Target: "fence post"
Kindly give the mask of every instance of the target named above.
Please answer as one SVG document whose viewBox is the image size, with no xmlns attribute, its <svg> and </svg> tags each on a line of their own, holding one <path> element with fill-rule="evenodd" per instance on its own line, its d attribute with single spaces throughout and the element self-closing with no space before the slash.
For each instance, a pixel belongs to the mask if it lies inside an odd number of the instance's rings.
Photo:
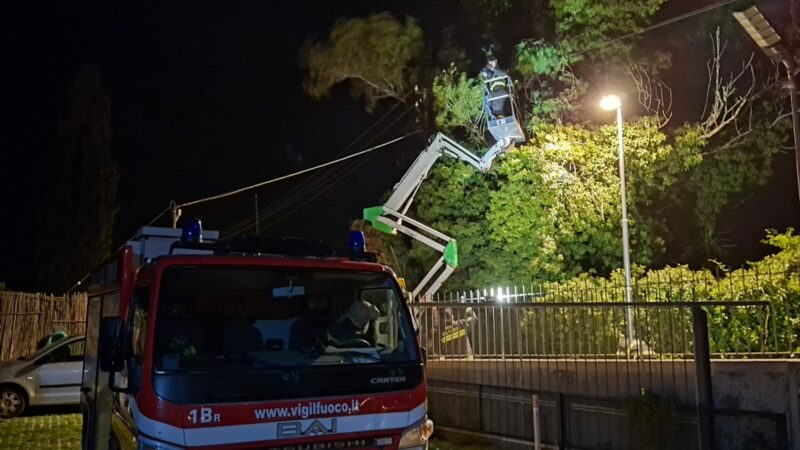
<svg viewBox="0 0 800 450">
<path fill-rule="evenodd" d="M 714 411 L 709 342 L 707 312 L 695 303 L 691 308 L 694 339 L 694 349 L 695 373 L 697 397 L 697 409 L 699 425 L 699 441 L 701 450 L 715 450 Z"/>
<path fill-rule="evenodd" d="M 785 415 L 779 413 L 776 418 L 776 448 L 779 450 L 789 450 L 788 437 L 788 429 Z"/>
<path fill-rule="evenodd" d="M 478 400 L 479 406 L 478 404 L 479 418 L 479 432 L 482 433 L 484 432 L 484 423 L 483 416 L 484 418 L 483 403 L 483 384 L 478 384 Z"/>
<path fill-rule="evenodd" d="M 567 446 L 566 438 L 567 434 L 566 430 L 567 424 L 567 414 L 564 403 L 564 395 L 561 391 L 556 394 L 557 413 L 556 417 L 558 433 L 557 438 L 557 445 L 560 450 L 565 450 Z"/>
<path fill-rule="evenodd" d="M 541 450 L 540 420 L 539 413 L 540 413 L 539 406 L 539 396 L 536 394 L 532 394 L 532 415 L 534 438 L 534 450 Z"/>
</svg>

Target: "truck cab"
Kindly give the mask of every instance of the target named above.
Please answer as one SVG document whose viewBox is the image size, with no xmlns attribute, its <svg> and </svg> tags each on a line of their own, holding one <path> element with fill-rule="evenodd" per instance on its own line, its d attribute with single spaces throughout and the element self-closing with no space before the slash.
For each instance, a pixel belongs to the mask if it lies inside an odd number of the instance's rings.
<svg viewBox="0 0 800 450">
<path fill-rule="evenodd" d="M 425 449 L 433 426 L 427 417 L 426 388 L 422 359 L 409 310 L 394 274 L 384 266 L 368 261 L 363 252 L 336 253 L 316 242 L 286 240 L 250 241 L 248 245 L 218 245 L 216 232 L 205 232 L 201 241 L 191 231 L 146 227 L 120 252 L 119 259 L 97 273 L 90 293 L 81 405 L 84 413 L 84 449 L 166 449 L 203 448 L 316 449 Z"/>
</svg>

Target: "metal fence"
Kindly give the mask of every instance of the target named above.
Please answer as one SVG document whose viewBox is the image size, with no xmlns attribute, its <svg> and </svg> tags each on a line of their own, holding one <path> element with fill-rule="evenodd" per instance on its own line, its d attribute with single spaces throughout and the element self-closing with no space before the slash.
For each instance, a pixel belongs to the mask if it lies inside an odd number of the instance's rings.
<svg viewBox="0 0 800 450">
<path fill-rule="evenodd" d="M 786 425 L 784 415 L 738 410 L 714 410 L 711 394 L 710 363 L 715 341 L 726 348 L 716 356 L 767 355 L 773 350 L 774 341 L 769 324 L 770 306 L 766 301 L 740 302 L 665 302 L 624 304 L 619 302 L 505 303 L 495 302 L 473 303 L 448 302 L 412 304 L 422 344 L 426 349 L 432 415 L 441 426 L 528 440 L 532 440 L 530 415 L 531 395 L 539 395 L 543 403 L 543 441 L 562 448 L 608 449 L 649 448 L 641 441 L 664 431 L 664 420 L 673 420 L 670 437 L 676 446 L 652 448 L 701 448 L 700 437 L 713 440 L 715 434 L 728 435 L 727 429 L 714 433 L 714 418 L 727 414 L 717 427 L 738 426 L 737 433 L 745 441 L 754 435 L 778 449 L 786 446 Z M 741 342 L 730 337 L 735 330 L 720 330 L 712 327 L 745 321 L 755 325 Z M 634 414 L 637 400 L 646 402 L 638 407 L 654 416 L 642 425 L 635 420 L 648 414 Z M 628 309 L 634 328 L 633 340 L 626 337 Z M 631 431 L 646 429 L 640 436 Z M 668 408 L 659 411 L 653 404 Z"/>
<path fill-rule="evenodd" d="M 712 356 L 726 358 L 764 357 L 792 355 L 797 344 L 793 327 L 783 327 L 776 318 L 774 308 L 767 301 L 733 302 L 683 302 L 635 303 L 630 306 L 620 302 L 568 303 L 490 303 L 470 304 L 441 302 L 415 305 L 419 324 L 426 334 L 424 343 L 432 355 L 455 357 L 457 352 L 472 358 L 530 356 L 554 358 L 561 356 L 588 358 L 615 358 L 631 356 L 644 359 L 673 360 L 691 359 L 693 346 L 691 312 L 693 306 L 699 305 L 708 313 L 709 340 Z M 448 335 L 446 329 L 457 325 L 463 327 L 458 337 L 467 335 L 469 340 L 458 340 L 459 344 L 448 344 L 457 340 L 455 335 Z M 633 323 L 633 340 L 629 339 L 626 333 L 628 310 Z"/>
<path fill-rule="evenodd" d="M 709 313 L 711 352 L 717 357 L 793 357 L 800 346 L 800 323 L 796 319 L 800 314 L 800 291 L 796 289 L 800 274 L 785 267 L 766 266 L 730 272 L 719 278 L 708 271 L 690 271 L 684 268 L 670 268 L 650 272 L 633 281 L 633 299 L 640 303 L 701 302 Z M 556 331 L 558 350 L 551 345 L 551 353 L 563 348 L 568 353 L 576 351 L 582 353 L 583 349 L 570 347 L 591 345 L 599 353 L 616 353 L 615 347 L 623 347 L 618 341 L 618 326 L 626 320 L 613 306 L 625 303 L 625 288 L 621 279 L 590 278 L 586 277 L 560 283 L 547 283 L 536 286 L 510 286 L 440 293 L 431 299 L 434 304 L 478 303 L 502 305 L 515 304 L 541 304 L 550 305 L 545 309 L 521 312 L 511 309 L 501 315 L 496 312 L 488 319 L 522 321 L 527 324 L 548 321 Z M 686 343 L 686 331 L 689 323 L 679 310 L 667 308 L 635 308 L 634 324 L 643 348 L 633 350 L 645 352 L 657 345 L 659 352 L 669 354 L 682 351 L 680 347 Z M 596 339 L 589 341 L 558 335 L 567 326 L 573 334 L 587 327 L 606 331 L 592 331 Z M 570 309 L 567 304 L 612 304 L 608 307 Z M 535 343 L 546 347 L 547 335 Z"/>
<path fill-rule="evenodd" d="M 796 269 L 776 264 L 764 264 L 748 269 L 742 269 L 729 272 L 721 270 L 714 272 L 707 270 L 690 270 L 685 267 L 669 267 L 658 270 L 653 270 L 632 279 L 632 292 L 634 301 L 644 302 L 661 301 L 752 301 L 769 300 L 776 295 L 775 287 L 784 284 L 788 278 L 798 276 Z M 440 292 L 434 295 L 432 302 L 477 302 L 496 301 L 510 303 L 541 302 L 612 302 L 625 300 L 625 288 L 623 277 L 600 278 L 584 276 L 561 282 L 548 282 L 536 284 L 519 284 Z"/>
<path fill-rule="evenodd" d="M 589 396 L 509 387 L 429 380 L 429 413 L 436 423 L 437 432 L 455 440 L 468 436 L 473 442 L 487 436 L 504 438 L 514 443 L 524 443 L 513 448 L 531 448 L 530 443 L 535 441 L 533 412 L 534 396 L 539 410 L 539 424 L 541 448 L 554 449 L 568 448 L 588 450 L 608 450 L 675 449 L 688 450 L 700 449 L 699 426 L 696 407 L 676 407 L 659 409 L 656 402 L 644 403 L 630 399 Z M 789 450 L 786 418 L 783 414 L 746 410 L 714 409 L 715 445 L 717 449 L 753 450 Z M 489 447 L 494 448 L 512 448 L 507 442 L 491 441 Z"/>
</svg>

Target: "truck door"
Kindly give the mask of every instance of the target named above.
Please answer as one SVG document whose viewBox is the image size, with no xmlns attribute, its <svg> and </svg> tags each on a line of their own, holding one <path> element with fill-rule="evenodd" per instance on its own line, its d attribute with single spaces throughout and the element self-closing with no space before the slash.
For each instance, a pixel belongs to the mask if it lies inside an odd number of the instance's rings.
<svg viewBox="0 0 800 450">
<path fill-rule="evenodd" d="M 119 290 L 90 294 L 88 301 L 87 311 L 86 339 L 83 366 L 83 373 L 81 391 L 81 407 L 83 415 L 83 450 L 107 449 L 110 429 L 112 410 L 112 396 L 108 386 L 108 373 L 100 370 L 98 362 L 98 344 L 100 321 L 102 317 L 118 317 L 120 296 Z"/>
</svg>

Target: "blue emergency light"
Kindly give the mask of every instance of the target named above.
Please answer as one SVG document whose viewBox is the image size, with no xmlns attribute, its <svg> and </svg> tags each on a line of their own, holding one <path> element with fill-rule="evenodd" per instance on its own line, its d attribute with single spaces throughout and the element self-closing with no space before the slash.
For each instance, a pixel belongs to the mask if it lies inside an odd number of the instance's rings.
<svg viewBox="0 0 800 450">
<path fill-rule="evenodd" d="M 363 231 L 351 231 L 349 236 L 347 248 L 349 252 L 360 252 L 362 253 L 366 251 L 365 238 Z"/>
<path fill-rule="evenodd" d="M 203 242 L 202 235 L 202 224 L 200 219 L 194 218 L 185 221 L 183 225 L 182 230 L 181 242 L 184 244 L 195 244 Z"/>
</svg>

